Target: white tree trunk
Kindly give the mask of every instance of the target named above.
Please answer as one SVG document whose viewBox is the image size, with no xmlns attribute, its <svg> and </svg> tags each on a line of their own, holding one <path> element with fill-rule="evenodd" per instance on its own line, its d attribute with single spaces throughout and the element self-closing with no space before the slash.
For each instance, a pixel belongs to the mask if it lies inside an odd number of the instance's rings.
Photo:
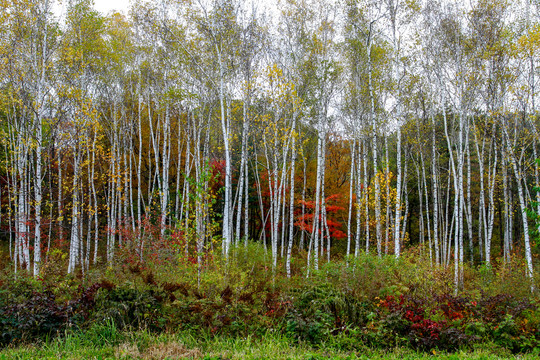
<svg viewBox="0 0 540 360">
<path fill-rule="evenodd" d="M 439 190 L 437 172 L 437 154 L 436 150 L 435 123 L 435 119 L 433 116 L 432 146 L 432 167 L 433 207 L 433 237 L 435 257 L 435 263 L 438 267 L 441 263 L 440 259 L 439 236 L 439 227 L 438 229 L 439 221 Z"/>
<path fill-rule="evenodd" d="M 167 223 L 168 214 L 169 196 L 169 177 L 170 155 L 170 150 L 171 146 L 170 141 L 171 136 L 170 135 L 171 130 L 170 125 L 170 113 L 169 104 L 167 104 L 165 111 L 165 119 L 163 127 L 163 139 L 162 162 L 162 182 L 161 180 L 162 187 L 160 192 L 161 196 L 161 236 L 163 236 L 165 232 L 165 228 Z"/>
<path fill-rule="evenodd" d="M 498 156 L 497 147 L 495 142 L 492 138 L 493 153 L 494 161 L 488 160 L 491 165 L 488 169 L 488 217 L 486 225 L 487 225 L 487 235 L 485 239 L 485 258 L 486 264 L 490 265 L 491 259 L 491 242 L 493 234 L 494 224 L 495 208 L 495 204 L 494 193 L 496 182 L 496 175 Z"/>
<path fill-rule="evenodd" d="M 355 246 L 355 250 L 354 255 L 356 259 L 359 256 L 362 224 L 361 220 L 362 208 L 363 191 L 362 186 L 362 172 L 363 160 L 362 153 L 364 148 L 362 140 L 359 140 L 358 149 L 358 157 L 356 169 L 356 182 L 355 186 L 356 198 L 356 223 Z"/>
<path fill-rule="evenodd" d="M 224 144 L 225 166 L 225 174 L 224 205 L 223 216 L 222 235 L 223 239 L 222 244 L 222 250 L 225 257 L 228 258 L 232 238 L 231 237 L 230 220 L 231 212 L 231 198 L 232 190 L 231 177 L 232 175 L 230 147 L 230 123 L 225 114 L 224 73 L 224 66 L 221 52 L 216 44 L 216 49 L 218 56 L 219 74 L 220 78 L 219 91 L 220 105 L 221 125 Z"/>
<path fill-rule="evenodd" d="M 319 120 L 318 140 L 317 153 L 317 167 L 316 182 L 315 203 L 315 207 L 313 219 L 313 227 L 311 237 L 314 250 L 314 266 L 315 270 L 319 270 L 319 231 L 321 230 L 320 225 L 320 217 L 321 211 L 320 209 L 322 188 L 322 181 L 324 161 L 323 154 L 324 154 L 323 147 L 323 143 L 325 140 L 322 128 L 322 122 L 323 121 Z"/>
<path fill-rule="evenodd" d="M 350 255 L 351 243 L 351 227 L 353 195 L 353 190 L 355 178 L 354 174 L 355 170 L 354 163 L 355 163 L 356 139 L 354 139 L 352 144 L 350 154 L 351 152 L 351 163 L 350 167 L 349 186 L 349 199 L 348 210 L 347 233 L 347 245 L 346 254 L 347 262 Z"/>
<path fill-rule="evenodd" d="M 80 157 L 79 151 L 77 148 L 74 160 L 72 189 L 73 187 L 72 210 L 72 221 L 71 228 L 70 247 L 69 256 L 68 273 L 73 273 L 80 260 L 79 255 L 81 243 L 82 241 L 80 237 L 80 212 L 79 207 L 80 203 L 79 192 L 80 191 L 79 187 Z"/>
<path fill-rule="evenodd" d="M 398 259 L 400 256 L 400 238 L 401 240 L 400 231 L 400 226 L 402 213 L 401 206 L 401 189 L 402 183 L 401 156 L 401 130 L 402 129 L 398 128 L 397 133 L 397 163 L 396 194 L 395 218 L 394 229 L 394 254 Z"/>
<path fill-rule="evenodd" d="M 286 269 L 287 275 L 290 279 L 291 273 L 291 259 L 293 243 L 294 231 L 294 204 L 295 182 L 295 177 L 294 179 L 295 171 L 296 155 L 297 153 L 296 148 L 296 144 L 295 123 L 293 123 L 292 134 L 292 148 L 291 163 L 290 190 L 289 217 L 289 234 L 287 250 Z"/>
<path fill-rule="evenodd" d="M 503 124 L 503 131 L 505 132 L 506 146 L 509 157 L 515 176 L 518 189 L 518 195 L 520 204 L 520 208 L 522 216 L 523 232 L 525 251 L 525 257 L 527 265 L 527 269 L 526 273 L 531 285 L 531 292 L 534 292 L 535 288 L 532 255 L 530 241 L 529 228 L 527 216 L 527 208 L 523 188 L 523 174 L 519 171 L 516 157 L 511 147 L 508 133 Z"/>
<path fill-rule="evenodd" d="M 391 207 L 390 194 L 390 180 L 389 157 L 388 140 L 388 136 L 385 132 L 384 138 L 385 150 L 385 159 L 386 165 L 385 178 L 386 200 L 386 208 L 385 231 L 385 255 L 389 254 L 388 253 L 388 248 L 390 236 Z"/>
</svg>

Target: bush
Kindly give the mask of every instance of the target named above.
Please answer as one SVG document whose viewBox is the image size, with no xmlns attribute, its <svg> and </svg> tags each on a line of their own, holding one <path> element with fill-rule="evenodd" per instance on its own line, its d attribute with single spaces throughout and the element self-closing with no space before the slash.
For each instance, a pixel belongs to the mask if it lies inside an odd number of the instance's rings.
<svg viewBox="0 0 540 360">
<path fill-rule="evenodd" d="M 154 332 L 176 332 L 180 330 L 214 335 L 261 338 L 269 332 L 285 334 L 287 338 L 317 346 L 329 346 L 354 351 L 368 346 L 385 349 L 403 345 L 418 351 L 455 351 L 486 343 L 515 352 L 539 351 L 540 310 L 534 297 L 502 292 L 501 272 L 492 268 L 474 269 L 466 266 L 466 275 L 472 283 L 482 282 L 490 285 L 473 290 L 465 289 L 462 296 L 449 295 L 453 290 L 451 272 L 444 268 L 434 269 L 410 255 L 405 254 L 399 259 L 362 254 L 359 258 L 322 264 L 320 271 L 312 271 L 309 278 L 302 276 L 285 277 L 282 263 L 274 270 L 263 247 L 252 244 L 247 248 L 233 248 L 228 261 L 216 254 L 201 267 L 201 277 L 197 276 L 197 267 L 190 263 L 174 265 L 170 262 L 145 267 L 136 265 L 101 268 L 87 273 L 84 278 L 60 275 L 50 269 L 51 278 L 42 280 L 22 274 L 0 278 L 0 342 L 4 345 L 15 342 L 32 342 L 77 330 L 90 333 L 102 342 L 116 343 L 123 329 L 144 329 Z M 515 281 L 505 274 L 507 281 Z"/>
<path fill-rule="evenodd" d="M 1 343 L 5 345 L 14 342 L 38 339 L 54 336 L 65 329 L 69 318 L 68 307 L 57 303 L 54 294 L 48 291 L 39 293 L 35 291 L 27 300 L 0 308 Z"/>
<path fill-rule="evenodd" d="M 127 284 L 122 286 L 111 289 L 102 289 L 96 294 L 94 311 L 91 316 L 92 322 L 103 322 L 110 321 L 119 329 L 123 329 L 128 327 L 138 329 L 142 328 L 157 329 L 161 328 L 162 324 L 162 304 L 168 297 L 164 291 L 157 289 L 138 289 Z"/>
</svg>

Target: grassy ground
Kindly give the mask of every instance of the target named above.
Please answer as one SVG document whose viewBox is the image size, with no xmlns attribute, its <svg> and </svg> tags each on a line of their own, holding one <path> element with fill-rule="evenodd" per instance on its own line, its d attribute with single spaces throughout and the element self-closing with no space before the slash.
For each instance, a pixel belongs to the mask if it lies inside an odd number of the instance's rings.
<svg viewBox="0 0 540 360">
<path fill-rule="evenodd" d="M 64 336 L 40 344 L 30 345 L 12 346 L 0 351 L 0 359 L 147 359 L 287 359 L 437 359 L 537 359 L 540 354 L 536 353 L 513 356 L 506 350 L 494 344 L 484 344 L 471 350 L 452 353 L 443 353 L 435 351 L 428 353 L 419 353 L 406 348 L 397 348 L 385 350 L 365 348 L 353 351 L 344 351 L 323 343 L 316 348 L 303 344 L 295 344 L 278 334 L 269 334 L 261 339 L 200 336 L 194 333 L 163 334 L 157 335 L 145 331 L 129 332 L 118 332 L 113 326 L 93 326 L 89 331 L 69 333 Z"/>
</svg>

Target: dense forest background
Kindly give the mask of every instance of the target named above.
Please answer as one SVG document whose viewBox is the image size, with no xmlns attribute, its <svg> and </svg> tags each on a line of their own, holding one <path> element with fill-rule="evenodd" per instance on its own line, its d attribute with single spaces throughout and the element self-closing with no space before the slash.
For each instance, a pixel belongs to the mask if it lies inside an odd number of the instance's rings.
<svg viewBox="0 0 540 360">
<path fill-rule="evenodd" d="M 202 267 L 217 252 L 227 257 L 232 248 L 254 241 L 265 245 L 274 267 L 284 265 L 287 276 L 299 271 L 290 262 L 295 253 L 307 260 L 304 270 L 318 269 L 320 263 L 359 256 L 361 252 L 399 256 L 410 250 L 433 266 L 453 267 L 455 290 L 464 285 L 463 264 L 482 265 L 513 263 L 534 284 L 534 264 L 538 256 L 536 213 L 540 213 L 539 170 L 538 66 L 540 41 L 540 4 L 533 0 L 512 1 L 360 0 L 285 0 L 265 9 L 262 4 L 232 0 L 198 1 L 140 1 L 127 13 L 98 14 L 89 0 L 67 1 L 63 17 L 54 12 L 53 0 L 1 0 L 0 5 L 0 209 L 3 251 L 15 271 L 28 270 L 37 276 L 50 259 L 65 259 L 67 272 L 87 271 L 96 264 L 177 257 Z"/>
</svg>

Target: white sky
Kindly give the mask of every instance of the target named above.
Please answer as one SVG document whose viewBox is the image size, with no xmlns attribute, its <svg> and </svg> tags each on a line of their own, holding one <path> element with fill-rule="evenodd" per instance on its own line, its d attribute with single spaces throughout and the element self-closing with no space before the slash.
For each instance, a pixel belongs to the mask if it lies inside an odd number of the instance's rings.
<svg viewBox="0 0 540 360">
<path fill-rule="evenodd" d="M 104 15 L 108 14 L 111 10 L 116 10 L 123 13 L 127 15 L 129 9 L 130 3 L 134 0 L 93 0 L 94 4 L 94 8 Z M 60 0 L 53 2 L 53 10 L 55 14 L 61 17 L 65 15 L 65 13 L 69 0 Z"/>
<path fill-rule="evenodd" d="M 94 8 L 103 14 L 107 14 L 110 10 L 117 10 L 127 14 L 131 3 L 138 0 L 94 0 Z M 259 9 L 263 8 L 263 7 L 271 9 L 276 7 L 278 0 L 255 0 L 254 2 L 259 5 Z M 67 2 L 67 0 L 62 1 Z M 248 0 L 244 1 L 248 2 Z M 249 0 L 250 1 L 254 0 Z"/>
<path fill-rule="evenodd" d="M 127 15 L 127 10 L 129 9 L 130 1 L 132 0 L 94 0 L 95 8 L 97 10 L 103 14 L 107 14 L 109 11 L 113 10 L 117 10 L 122 12 Z"/>
</svg>

